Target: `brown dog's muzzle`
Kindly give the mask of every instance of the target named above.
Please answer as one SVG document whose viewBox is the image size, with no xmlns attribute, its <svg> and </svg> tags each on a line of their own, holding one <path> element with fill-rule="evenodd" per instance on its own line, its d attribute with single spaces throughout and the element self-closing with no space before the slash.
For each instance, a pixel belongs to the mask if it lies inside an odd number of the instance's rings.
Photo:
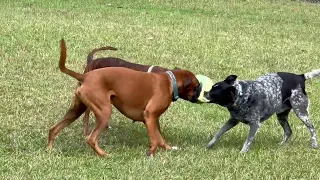
<svg viewBox="0 0 320 180">
<path fill-rule="evenodd" d="M 195 86 L 195 91 L 194 89 L 193 95 L 189 101 L 193 103 L 196 103 L 197 102 L 201 92 L 202 87 L 201 89 L 200 83 L 196 88 Z"/>
</svg>

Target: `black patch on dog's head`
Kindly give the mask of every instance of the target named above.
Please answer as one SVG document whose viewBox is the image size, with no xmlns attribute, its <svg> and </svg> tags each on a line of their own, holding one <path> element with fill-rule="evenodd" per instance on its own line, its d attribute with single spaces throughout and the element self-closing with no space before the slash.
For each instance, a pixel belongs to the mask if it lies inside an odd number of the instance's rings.
<svg viewBox="0 0 320 180">
<path fill-rule="evenodd" d="M 236 88 L 233 86 L 235 81 L 237 78 L 237 76 L 235 75 L 230 75 L 223 81 L 218 82 L 214 84 L 209 92 L 205 92 L 204 94 L 205 98 L 209 100 L 211 104 L 212 103 L 215 103 L 226 107 L 231 105 L 235 102 L 236 98 Z"/>
</svg>

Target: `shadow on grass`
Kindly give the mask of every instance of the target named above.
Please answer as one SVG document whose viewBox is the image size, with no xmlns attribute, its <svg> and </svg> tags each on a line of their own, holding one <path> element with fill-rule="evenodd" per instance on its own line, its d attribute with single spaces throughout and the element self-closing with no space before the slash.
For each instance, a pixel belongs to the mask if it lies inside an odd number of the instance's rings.
<svg viewBox="0 0 320 180">
<path fill-rule="evenodd" d="M 149 145 L 149 137 L 145 125 L 138 122 L 132 124 L 132 121 L 125 118 L 122 118 L 117 121 L 111 122 L 112 129 L 105 130 L 101 135 L 99 139 L 99 146 L 107 152 L 140 151 L 148 151 Z M 17 133 L 15 137 L 11 136 L 12 132 L 3 132 L 1 133 L 4 151 L 11 153 L 18 152 L 18 153 L 31 154 L 40 150 L 46 150 L 46 147 L 48 135 L 48 129 L 35 130 L 29 129 L 30 130 Z M 82 120 L 78 120 L 73 124 L 62 131 L 57 137 L 54 143 L 53 150 L 54 153 L 62 154 L 65 156 L 93 155 L 95 154 L 87 144 L 83 132 Z M 171 124 L 167 122 L 166 126 L 161 128 L 163 136 L 170 146 L 177 146 L 184 149 L 188 149 L 190 147 L 204 149 L 212 136 L 209 137 L 205 131 L 199 131 L 199 129 L 193 129 L 169 126 Z M 238 149 L 240 151 L 249 131 L 249 128 L 239 129 L 235 127 L 219 139 L 219 141 L 209 150 L 222 149 Z M 251 147 L 251 150 L 258 149 L 277 149 L 282 138 L 283 137 L 274 134 L 258 133 Z M 94 124 L 91 120 L 91 130 Z M 217 130 L 219 128 L 213 128 Z"/>
</svg>

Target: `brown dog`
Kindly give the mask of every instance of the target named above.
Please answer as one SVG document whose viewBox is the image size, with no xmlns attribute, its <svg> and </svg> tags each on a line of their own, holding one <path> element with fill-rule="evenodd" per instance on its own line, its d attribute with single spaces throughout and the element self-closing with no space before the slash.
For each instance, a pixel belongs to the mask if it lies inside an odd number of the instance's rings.
<svg viewBox="0 0 320 180">
<path fill-rule="evenodd" d="M 84 73 L 86 73 L 95 69 L 98 69 L 108 67 L 124 67 L 135 70 L 139 71 L 148 72 L 163 72 L 169 70 L 169 69 L 157 66 L 144 65 L 132 63 L 119 58 L 111 57 L 106 57 L 95 59 L 93 62 L 93 58 L 96 52 L 103 50 L 116 50 L 118 49 L 110 46 L 105 46 L 107 47 L 102 47 L 94 49 L 88 54 L 87 61 L 87 65 L 85 69 Z M 84 125 L 84 134 L 85 136 L 89 135 L 89 121 L 90 109 L 86 109 L 84 117 L 83 119 Z M 79 82 L 77 88 L 81 85 L 80 84 Z"/>
<path fill-rule="evenodd" d="M 76 91 L 76 95 L 73 104 L 62 120 L 50 128 L 47 148 L 51 149 L 55 138 L 60 131 L 74 121 L 88 108 L 94 112 L 96 119 L 95 129 L 87 137 L 87 142 L 96 153 L 103 157 L 107 154 L 98 146 L 98 138 L 100 134 L 106 127 L 111 116 L 111 107 L 112 103 L 122 114 L 133 120 L 142 122 L 146 125 L 150 139 L 151 145 L 149 154 L 152 156 L 154 155 L 158 146 L 168 150 L 173 149 L 165 141 L 162 137 L 160 132 L 159 119 L 160 115 L 166 111 L 172 101 L 180 98 L 192 102 L 197 102 L 201 89 L 200 85 L 194 74 L 189 71 L 180 69 L 176 70 L 159 73 L 146 73 L 133 70 L 126 68 L 114 67 L 97 69 L 84 74 L 77 73 L 65 67 L 66 55 L 66 47 L 63 38 L 61 41 L 61 51 L 59 65 L 61 71 L 73 77 L 79 81 L 81 85 Z"/>
</svg>

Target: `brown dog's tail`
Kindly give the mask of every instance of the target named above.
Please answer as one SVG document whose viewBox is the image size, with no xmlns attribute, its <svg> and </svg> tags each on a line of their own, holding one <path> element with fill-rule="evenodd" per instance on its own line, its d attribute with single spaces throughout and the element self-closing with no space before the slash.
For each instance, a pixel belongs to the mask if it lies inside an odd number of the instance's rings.
<svg viewBox="0 0 320 180">
<path fill-rule="evenodd" d="M 69 75 L 70 76 L 74 77 L 76 79 L 80 82 L 82 82 L 84 78 L 84 75 L 79 73 L 77 73 L 71 70 L 66 68 L 65 66 L 66 58 L 67 54 L 66 56 L 66 45 L 64 39 L 61 39 L 60 43 L 60 47 L 61 49 L 60 53 L 59 68 L 61 71 L 62 72 Z"/>
<path fill-rule="evenodd" d="M 110 46 L 105 46 L 107 47 L 102 47 L 94 49 L 88 54 L 87 59 L 87 64 L 89 64 L 92 60 L 93 62 L 93 56 L 94 56 L 96 52 L 103 50 L 111 50 L 115 51 L 118 49 Z"/>
</svg>

